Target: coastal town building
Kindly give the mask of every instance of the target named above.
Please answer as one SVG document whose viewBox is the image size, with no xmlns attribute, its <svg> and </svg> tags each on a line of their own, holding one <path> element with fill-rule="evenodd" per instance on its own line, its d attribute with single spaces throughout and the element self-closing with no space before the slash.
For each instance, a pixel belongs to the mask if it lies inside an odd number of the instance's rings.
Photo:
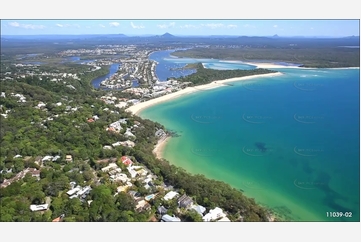
<svg viewBox="0 0 361 242">
<path fill-rule="evenodd" d="M 207 222 L 217 220 L 221 218 L 226 217 L 226 213 L 225 215 L 223 211 L 221 208 L 217 207 L 214 207 L 216 208 L 210 210 L 207 214 L 202 217 L 203 221 Z"/>
<path fill-rule="evenodd" d="M 193 201 L 191 197 L 187 196 L 188 195 L 184 194 L 179 198 L 178 199 L 178 206 L 182 208 L 188 208 L 192 206 L 193 205 Z"/>
<path fill-rule="evenodd" d="M 73 160 L 72 155 L 66 155 L 66 161 L 68 162 L 72 162 Z"/>
<path fill-rule="evenodd" d="M 162 198 L 166 201 L 167 201 L 172 199 L 179 195 L 179 193 L 174 191 L 170 191 Z"/>
<path fill-rule="evenodd" d="M 133 164 L 132 160 L 128 157 L 126 156 L 122 156 L 121 158 L 121 162 L 127 166 L 129 166 Z"/>
<path fill-rule="evenodd" d="M 43 211 L 48 209 L 49 207 L 49 205 L 47 204 L 43 204 L 37 205 L 34 204 L 30 205 L 30 210 L 34 212 L 37 211 Z"/>
<path fill-rule="evenodd" d="M 177 217 L 168 215 L 169 214 L 164 214 L 161 219 L 161 222 L 181 222 L 181 219 Z"/>
</svg>

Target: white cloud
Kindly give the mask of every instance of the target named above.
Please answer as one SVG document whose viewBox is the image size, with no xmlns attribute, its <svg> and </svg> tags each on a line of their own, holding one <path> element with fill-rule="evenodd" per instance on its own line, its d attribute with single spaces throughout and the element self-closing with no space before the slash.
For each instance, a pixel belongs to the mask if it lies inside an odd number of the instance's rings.
<svg viewBox="0 0 361 242">
<path fill-rule="evenodd" d="M 99 24 L 98 26 L 103 28 L 107 27 L 103 25 L 104 24 Z"/>
<path fill-rule="evenodd" d="M 255 25 L 245 24 L 242 26 L 245 28 L 256 28 L 256 26 Z"/>
<path fill-rule="evenodd" d="M 120 24 L 117 22 L 111 22 L 108 24 L 112 27 L 118 27 Z"/>
<path fill-rule="evenodd" d="M 13 22 L 9 23 L 9 26 L 14 27 L 28 29 L 42 29 L 47 28 L 43 25 L 39 25 L 29 24 L 20 24 L 17 22 Z"/>
<path fill-rule="evenodd" d="M 227 28 L 237 28 L 238 26 L 233 24 L 229 24 L 228 26 L 227 24 Z"/>
<path fill-rule="evenodd" d="M 213 24 L 201 24 L 201 26 L 207 27 L 213 29 L 225 27 L 225 25 L 220 23 L 215 23 L 217 24 L 211 23 Z"/>
<path fill-rule="evenodd" d="M 231 29 L 238 28 L 238 25 L 232 24 L 224 25 L 226 24 L 218 23 L 212 23 L 208 24 L 203 24 L 197 25 L 187 24 L 179 26 L 180 28 L 185 29 L 196 28 L 200 28 L 204 27 L 213 29 L 220 28 L 226 28 Z M 162 27 L 164 27 L 163 25 Z"/>
<path fill-rule="evenodd" d="M 137 29 L 144 29 L 145 27 L 141 25 L 136 25 L 132 22 L 130 23 L 132 27 L 132 28 Z"/>
<path fill-rule="evenodd" d="M 158 28 L 165 29 L 173 27 L 175 27 L 175 22 L 170 22 L 172 23 L 166 24 L 157 25 Z"/>
<path fill-rule="evenodd" d="M 43 29 L 46 27 L 43 25 L 37 25 L 29 24 L 25 24 L 21 26 L 26 29 Z"/>
<path fill-rule="evenodd" d="M 17 22 L 12 22 L 8 24 L 11 26 L 14 27 L 20 27 L 20 24 Z"/>
<path fill-rule="evenodd" d="M 56 24 L 57 27 L 63 28 L 74 27 L 78 28 L 82 27 L 78 24 L 58 24 L 60 23 Z"/>
<path fill-rule="evenodd" d="M 274 28 L 277 28 L 279 26 L 277 25 L 273 25 Z"/>
<path fill-rule="evenodd" d="M 184 25 L 178 26 L 183 29 L 197 28 L 199 27 L 195 25 L 185 24 L 187 25 Z"/>
</svg>

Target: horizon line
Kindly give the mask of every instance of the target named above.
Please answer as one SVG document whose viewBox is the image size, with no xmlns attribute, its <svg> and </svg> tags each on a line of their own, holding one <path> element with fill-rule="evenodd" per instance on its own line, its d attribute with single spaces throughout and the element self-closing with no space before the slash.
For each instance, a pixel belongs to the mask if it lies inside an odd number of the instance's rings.
<svg viewBox="0 0 361 242">
<path fill-rule="evenodd" d="M 11 36 L 82 36 L 97 35 L 101 36 L 102 35 L 123 35 L 128 37 L 149 36 L 147 37 L 156 36 L 161 36 L 167 34 L 171 35 L 175 37 L 183 37 L 181 36 L 189 37 L 216 36 L 220 36 L 241 37 L 330 37 L 334 38 L 355 37 L 360 37 L 360 35 L 350 35 L 340 36 L 318 35 L 280 35 L 276 34 L 272 35 L 245 35 L 219 34 L 199 35 L 189 34 L 191 35 L 183 34 L 172 34 L 168 32 L 167 32 L 163 34 L 137 34 L 139 35 L 134 34 L 114 33 L 103 33 L 99 34 L 95 33 L 93 34 L 89 33 L 83 34 L 33 34 L 1 34 L 0 37 Z"/>
</svg>

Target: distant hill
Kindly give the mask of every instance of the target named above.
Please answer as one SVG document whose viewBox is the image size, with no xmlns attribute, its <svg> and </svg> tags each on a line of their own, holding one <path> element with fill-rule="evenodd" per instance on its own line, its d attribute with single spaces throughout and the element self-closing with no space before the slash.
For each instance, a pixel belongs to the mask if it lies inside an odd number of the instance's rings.
<svg viewBox="0 0 361 242">
<path fill-rule="evenodd" d="M 167 33 L 164 34 L 159 37 L 163 38 L 172 38 L 177 37 L 173 35 L 167 32 Z"/>
</svg>

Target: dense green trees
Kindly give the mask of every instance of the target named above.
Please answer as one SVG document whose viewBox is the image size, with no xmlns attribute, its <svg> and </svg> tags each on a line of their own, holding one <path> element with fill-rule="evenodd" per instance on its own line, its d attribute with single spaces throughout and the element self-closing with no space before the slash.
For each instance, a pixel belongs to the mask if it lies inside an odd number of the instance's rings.
<svg viewBox="0 0 361 242">
<path fill-rule="evenodd" d="M 216 47 L 206 48 L 195 48 L 173 52 L 172 55 L 179 57 L 194 58 L 211 58 L 225 60 L 236 60 L 248 62 L 264 60 L 278 62 L 285 62 L 299 64 L 305 67 L 325 68 L 348 67 L 360 67 L 360 53 L 358 48 L 341 48 L 336 44 L 341 44 L 341 42 L 330 45 L 326 39 L 322 44 L 322 40 L 316 44 L 314 40 L 307 44 L 303 43 L 296 46 L 291 46 L 288 44 L 292 41 L 294 45 L 297 40 L 288 40 L 289 42 L 270 45 L 270 41 L 266 40 L 261 47 L 255 42 L 251 48 L 251 42 L 247 47 L 239 48 L 220 48 Z"/>
<path fill-rule="evenodd" d="M 197 72 L 187 76 L 178 79 L 179 81 L 184 82 L 191 82 L 193 86 L 204 84 L 206 84 L 214 81 L 227 79 L 236 77 L 240 77 L 254 75 L 264 74 L 271 73 L 275 73 L 276 71 L 265 69 L 242 70 L 221 70 L 207 69 L 203 67 L 202 63 L 197 63 L 196 68 Z"/>
<path fill-rule="evenodd" d="M 210 209 L 219 206 L 226 210 L 235 221 L 241 214 L 245 221 L 266 221 L 267 211 L 252 200 L 247 198 L 239 191 L 222 182 L 210 180 L 201 175 L 192 175 L 164 160 L 156 159 L 152 152 L 157 140 L 154 133 L 158 128 L 166 129 L 161 124 L 132 115 L 121 109 L 116 109 L 95 98 L 104 95 L 103 91 L 95 91 L 87 86 L 81 87 L 75 92 L 69 91 L 66 86 L 61 86 L 45 81 L 41 82 L 35 78 L 28 78 L 21 81 L 2 81 L 1 92 L 23 94 L 28 100 L 24 103 L 17 102 L 17 98 L 9 95 L 0 99 L 1 111 L 10 110 L 6 119 L 1 116 L 0 139 L 0 170 L 6 170 L 0 176 L 0 181 L 11 178 L 18 172 L 28 167 L 40 169 L 40 182 L 29 174 L 23 179 L 13 183 L 5 188 L 0 188 L 1 221 L 50 221 L 62 214 L 66 214 L 65 221 L 147 221 L 161 202 L 158 197 L 150 203 L 154 206 L 150 211 L 142 212 L 135 211 L 135 201 L 129 194 L 121 193 L 115 196 L 116 184 L 110 183 L 107 175 L 100 172 L 96 176 L 93 171 L 98 171 L 107 164 L 96 163 L 96 160 L 126 155 L 131 156 L 133 160 L 148 167 L 158 178 L 155 184 L 160 185 L 162 181 L 175 187 L 193 198 L 198 203 Z M 134 148 L 119 146 L 109 151 L 102 148 L 107 145 L 128 139 L 121 134 L 111 133 L 105 130 L 109 124 L 122 118 L 127 118 L 127 123 L 122 125 L 124 130 L 138 121 L 140 125 L 132 131 L 136 136 Z M 251 72 L 236 72 L 206 70 L 200 65 L 197 74 L 181 79 L 185 81 L 191 81 L 194 85 L 201 84 L 206 80 L 223 79 L 236 76 L 265 73 L 269 73 L 268 69 Z M 66 193 L 71 188 L 70 181 L 83 185 L 91 185 L 93 189 L 84 201 L 77 199 L 70 199 Z M 177 208 L 177 203 L 173 201 L 166 204 L 170 213 L 180 216 L 186 221 L 200 221 L 199 215 L 190 211 L 180 214 Z M 47 212 L 31 212 L 29 208 L 30 204 L 41 204 L 51 198 L 51 206 Z M 160 196 L 164 195 L 161 189 L 146 190 L 140 181 L 132 187 L 143 195 L 160 192 Z M 34 163 L 36 156 L 60 156 L 57 160 L 44 162 L 42 167 Z M 92 115 L 98 115 L 99 119 L 93 123 L 86 122 Z M 67 154 L 72 155 L 74 161 L 70 164 L 64 160 Z M 36 108 L 40 101 L 46 104 L 46 108 Z M 118 162 L 122 170 L 127 173 L 126 167 L 122 163 Z M 104 108 L 119 111 L 112 113 Z M 19 153 L 22 157 L 14 158 Z"/>
</svg>

